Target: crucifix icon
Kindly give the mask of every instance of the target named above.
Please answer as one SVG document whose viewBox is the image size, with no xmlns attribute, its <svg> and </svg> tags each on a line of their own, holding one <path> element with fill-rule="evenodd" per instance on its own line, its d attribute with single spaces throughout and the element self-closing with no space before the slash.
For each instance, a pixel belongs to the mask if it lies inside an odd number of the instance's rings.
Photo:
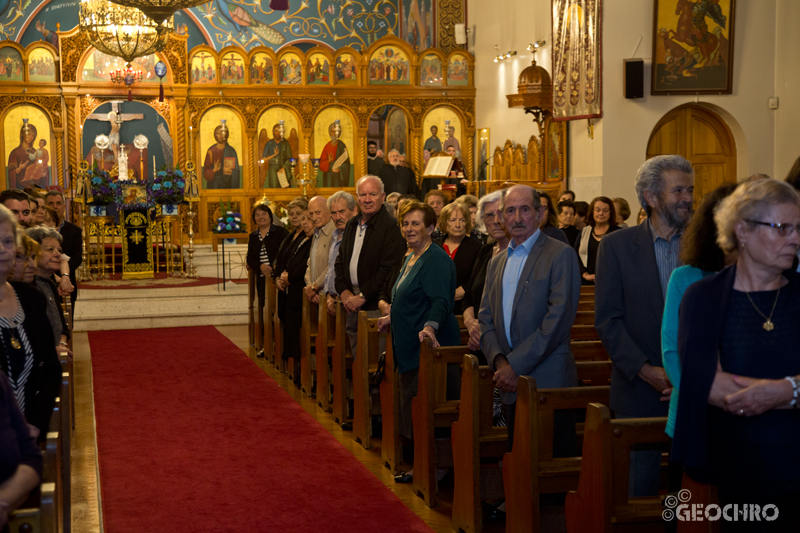
<svg viewBox="0 0 800 533">
<path fill-rule="evenodd" d="M 86 120 L 91 119 L 110 123 L 111 127 L 111 132 L 109 135 L 110 144 L 114 155 L 117 155 L 120 142 L 119 132 L 123 122 L 134 120 L 140 120 L 144 118 L 143 114 L 120 113 L 119 106 L 123 101 L 111 101 L 112 110 L 106 114 L 100 113 L 95 113 L 88 116 Z"/>
<path fill-rule="evenodd" d="M 139 245 L 142 240 L 144 239 L 144 235 L 137 229 L 132 233 L 131 240 L 137 245 Z"/>
</svg>

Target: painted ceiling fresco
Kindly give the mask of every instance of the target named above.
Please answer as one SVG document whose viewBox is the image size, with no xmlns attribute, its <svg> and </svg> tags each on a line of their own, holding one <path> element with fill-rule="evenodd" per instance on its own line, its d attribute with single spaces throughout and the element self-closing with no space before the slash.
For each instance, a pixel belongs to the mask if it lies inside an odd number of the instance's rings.
<svg viewBox="0 0 800 533">
<path fill-rule="evenodd" d="M 176 32 L 189 35 L 189 48 L 206 43 L 218 50 L 230 45 L 250 49 L 257 46 L 267 46 L 276 50 L 289 45 L 305 48 L 322 44 L 334 49 L 349 46 L 359 50 L 365 49 L 376 40 L 387 35 L 394 35 L 405 39 L 419 50 L 436 45 L 435 28 L 435 0 L 212 0 L 199 6 L 177 13 L 175 18 Z M 68 31 L 78 24 L 79 0 L 0 0 L 0 39 L 16 40 L 25 46 L 34 41 L 46 40 L 57 46 L 56 25 L 63 31 Z"/>
</svg>

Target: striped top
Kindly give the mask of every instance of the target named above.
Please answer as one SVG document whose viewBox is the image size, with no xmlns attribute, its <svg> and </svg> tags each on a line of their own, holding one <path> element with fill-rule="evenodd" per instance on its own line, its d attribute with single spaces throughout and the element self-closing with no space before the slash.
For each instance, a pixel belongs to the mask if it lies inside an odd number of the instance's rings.
<svg viewBox="0 0 800 533">
<path fill-rule="evenodd" d="M 269 234 L 269 228 L 265 236 L 261 234 L 260 229 L 256 232 L 261 243 L 260 254 L 260 263 L 263 264 L 270 265 L 270 261 L 268 255 L 266 246 L 264 244 L 264 240 Z M 259 277 L 264 277 L 263 273 L 259 272 Z"/>
<path fill-rule="evenodd" d="M 22 325 L 25 319 L 24 311 L 17 295 L 15 294 L 17 302 L 17 313 L 11 318 L 0 317 L 0 342 L 2 342 L 5 358 L 2 362 L 4 370 L 12 387 L 21 411 L 25 412 L 25 386 L 32 370 L 34 361 L 32 348 Z M 12 343 L 12 337 L 18 340 L 21 346 L 16 349 Z"/>
<path fill-rule="evenodd" d="M 649 218 L 647 222 L 653 241 L 656 261 L 658 269 L 663 298 L 665 301 L 670 278 L 673 271 L 682 265 L 679 258 L 680 248 L 680 242 L 682 235 L 682 230 L 676 234 L 668 241 L 657 234 Z"/>
</svg>

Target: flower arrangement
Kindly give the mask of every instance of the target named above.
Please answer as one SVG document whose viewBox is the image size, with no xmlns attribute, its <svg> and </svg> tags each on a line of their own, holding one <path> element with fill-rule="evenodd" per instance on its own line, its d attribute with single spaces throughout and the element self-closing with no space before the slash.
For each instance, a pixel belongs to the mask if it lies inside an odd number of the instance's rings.
<svg viewBox="0 0 800 533">
<path fill-rule="evenodd" d="M 162 167 L 154 179 L 151 188 L 154 201 L 159 204 L 178 204 L 184 201 L 185 182 L 183 173 L 177 166 L 175 169 Z"/>
<path fill-rule="evenodd" d="M 221 216 L 217 218 L 217 223 L 213 230 L 214 233 L 242 233 L 246 231 L 246 224 L 242 220 L 241 214 L 232 210 L 230 206 L 230 202 L 228 202 L 227 208 L 223 203 L 221 206 Z"/>
<path fill-rule="evenodd" d="M 272 208 L 276 218 L 277 218 L 289 232 L 293 230 L 289 217 L 288 211 L 284 205 L 278 205 L 273 208 L 273 206 L 269 206 Z"/>
<path fill-rule="evenodd" d="M 92 199 L 90 204 L 95 205 L 107 205 L 115 202 L 118 189 L 118 183 L 110 178 L 108 172 L 94 168 L 90 178 L 90 186 Z"/>
</svg>

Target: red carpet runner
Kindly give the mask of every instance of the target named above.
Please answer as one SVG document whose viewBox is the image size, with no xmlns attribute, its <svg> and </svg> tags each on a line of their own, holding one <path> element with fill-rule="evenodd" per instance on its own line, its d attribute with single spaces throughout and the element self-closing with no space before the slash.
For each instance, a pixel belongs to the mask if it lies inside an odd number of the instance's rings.
<svg viewBox="0 0 800 533">
<path fill-rule="evenodd" d="M 98 332 L 90 332 L 103 518 L 106 533 L 293 532 L 419 532 L 431 530 L 270 378 L 214 327 L 200 327 Z"/>
</svg>

